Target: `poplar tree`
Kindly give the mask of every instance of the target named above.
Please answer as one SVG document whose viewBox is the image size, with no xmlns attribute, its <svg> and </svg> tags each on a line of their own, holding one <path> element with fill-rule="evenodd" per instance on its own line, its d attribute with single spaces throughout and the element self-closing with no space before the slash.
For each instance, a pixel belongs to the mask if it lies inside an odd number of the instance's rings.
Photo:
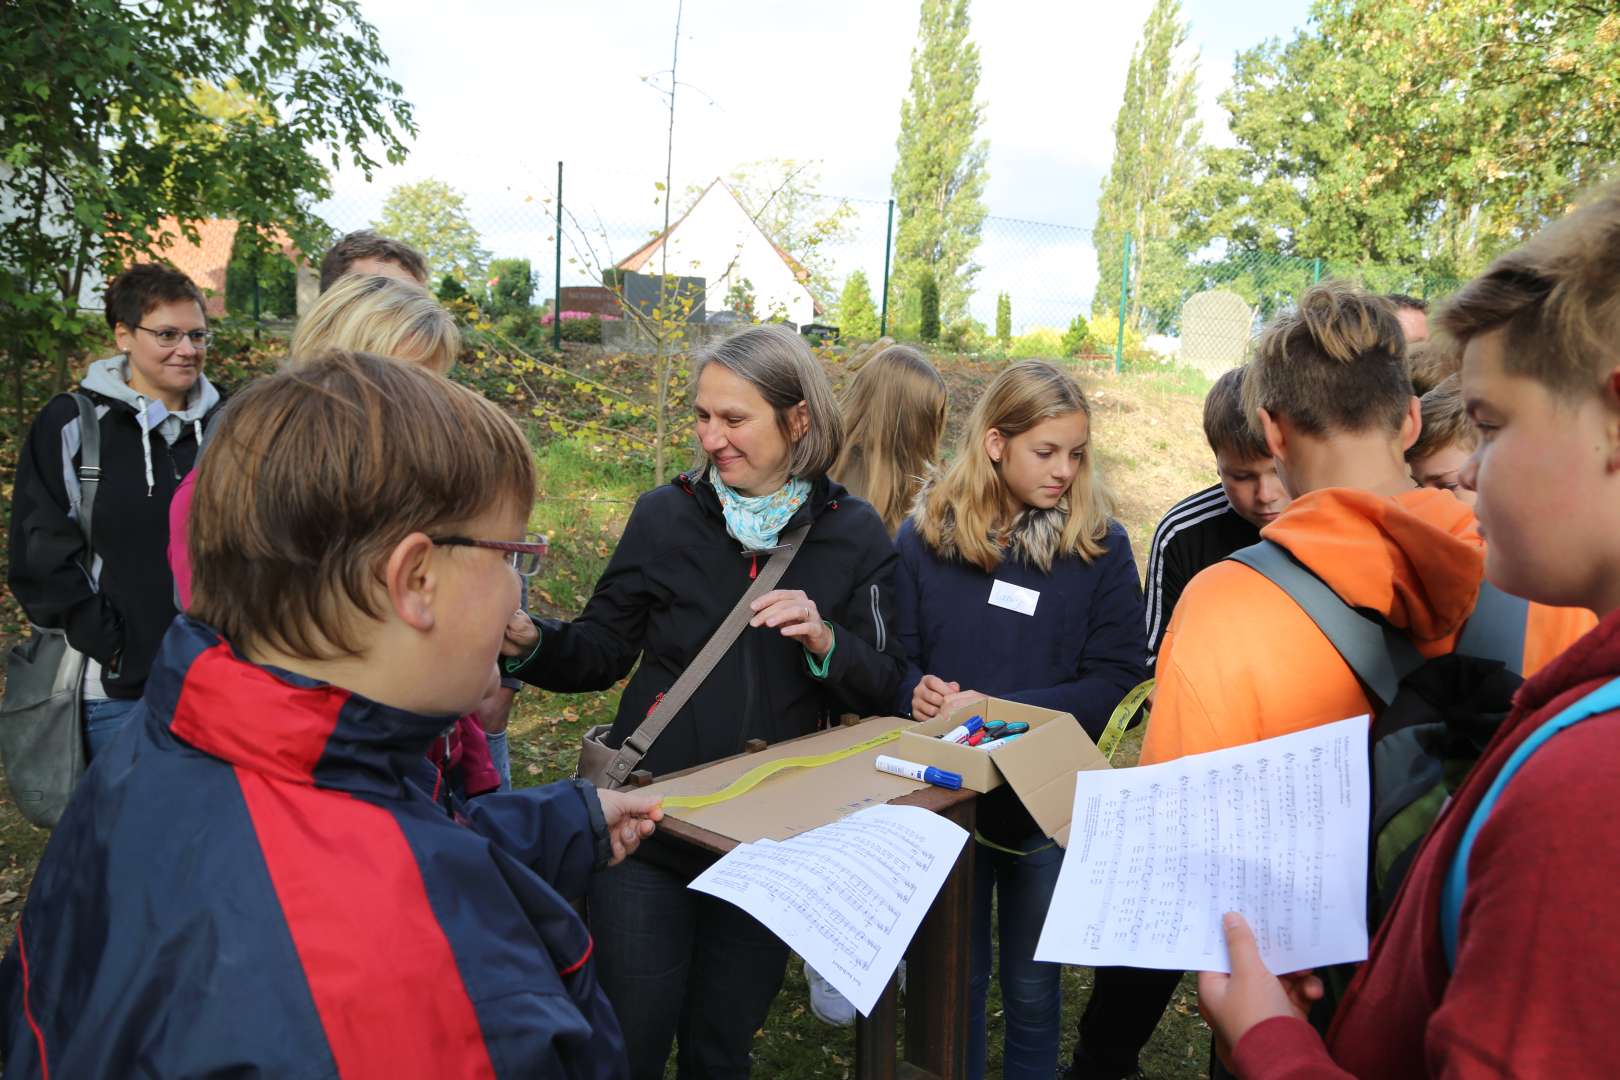
<svg viewBox="0 0 1620 1080">
<path fill-rule="evenodd" d="M 1129 63 L 1123 99 L 1114 125 L 1115 151 L 1110 171 L 1103 185 L 1093 237 L 1098 259 L 1098 284 L 1093 305 L 1094 313 L 1115 312 L 1126 233 L 1132 236 L 1130 279 L 1135 284 L 1126 317 L 1132 326 L 1140 326 L 1144 306 L 1156 309 L 1175 304 L 1176 296 L 1156 296 L 1156 291 L 1177 292 L 1180 279 L 1174 268 L 1184 260 L 1171 248 L 1179 202 L 1195 179 L 1201 125 L 1197 118 L 1197 56 L 1184 56 L 1187 30 L 1178 0 L 1156 0 Z"/>
<path fill-rule="evenodd" d="M 987 177 L 988 142 L 979 137 L 984 107 L 975 99 L 981 70 L 977 47 L 969 39 L 968 0 L 922 0 L 917 43 L 912 50 L 910 89 L 901 107 L 897 163 L 891 180 L 899 221 L 895 245 L 895 279 L 904 310 L 914 310 L 922 275 L 931 273 L 938 287 L 940 318 L 948 324 L 966 316 L 978 265 L 973 261 L 986 211 L 981 201 Z"/>
</svg>

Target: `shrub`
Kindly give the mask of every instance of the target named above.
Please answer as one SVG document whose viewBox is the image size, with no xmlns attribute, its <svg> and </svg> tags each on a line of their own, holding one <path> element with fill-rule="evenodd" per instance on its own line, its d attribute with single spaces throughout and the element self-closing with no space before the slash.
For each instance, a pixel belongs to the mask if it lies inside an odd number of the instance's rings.
<svg viewBox="0 0 1620 1080">
<path fill-rule="evenodd" d="M 1085 316 L 1077 314 L 1071 322 L 1061 341 L 1062 354 L 1071 358 L 1090 352 L 1097 351 L 1093 346 L 1090 327 Z"/>
<path fill-rule="evenodd" d="M 1003 292 L 998 294 L 995 321 L 995 337 L 1003 350 L 1009 349 L 1011 340 L 1011 303 L 1009 294 Z"/>
<path fill-rule="evenodd" d="M 488 308 L 491 315 L 500 316 L 528 314 L 537 283 L 527 258 L 505 258 L 493 260 L 489 265 Z"/>
<path fill-rule="evenodd" d="M 838 305 L 837 316 L 840 332 L 845 339 L 863 341 L 876 339 L 879 333 L 879 314 L 873 303 L 867 277 L 862 270 L 854 270 L 846 281 Z"/>
<path fill-rule="evenodd" d="M 1042 358 L 1052 359 L 1064 356 L 1063 345 L 1064 334 L 1057 329 L 1046 327 L 1035 327 L 1029 331 L 1012 339 L 1008 354 L 1013 359 Z"/>
<path fill-rule="evenodd" d="M 255 251 L 251 242 L 252 233 L 250 227 L 242 226 L 236 230 L 226 271 L 226 309 L 230 314 L 251 319 L 254 314 L 254 281 L 257 268 L 259 315 L 263 318 L 295 318 L 297 314 L 297 271 L 291 260 L 278 250 Z"/>
<path fill-rule="evenodd" d="M 938 341 L 940 331 L 939 310 L 939 294 L 937 281 L 931 271 L 927 271 L 920 277 L 918 289 L 920 310 L 919 337 L 926 342 Z"/>
</svg>

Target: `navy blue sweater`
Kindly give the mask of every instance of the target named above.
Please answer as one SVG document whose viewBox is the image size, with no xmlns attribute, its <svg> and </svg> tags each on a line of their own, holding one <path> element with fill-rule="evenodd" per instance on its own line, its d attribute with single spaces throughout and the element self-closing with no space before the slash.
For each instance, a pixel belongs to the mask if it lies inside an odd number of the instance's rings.
<svg viewBox="0 0 1620 1080">
<path fill-rule="evenodd" d="M 1072 714 L 1095 740 L 1124 694 L 1147 677 L 1143 598 L 1128 538 L 1120 524 L 1111 523 L 1104 554 L 1090 564 L 1076 557 L 1059 558 L 1048 574 L 1020 561 L 1006 560 L 991 574 L 963 561 L 942 559 L 924 543 L 909 519 L 895 538 L 900 558 L 895 577 L 896 630 L 910 663 L 896 703 L 899 715 L 910 715 L 913 688 L 926 673 L 983 693 Z M 1026 615 L 988 602 L 996 580 L 1039 592 L 1033 615 Z"/>
</svg>

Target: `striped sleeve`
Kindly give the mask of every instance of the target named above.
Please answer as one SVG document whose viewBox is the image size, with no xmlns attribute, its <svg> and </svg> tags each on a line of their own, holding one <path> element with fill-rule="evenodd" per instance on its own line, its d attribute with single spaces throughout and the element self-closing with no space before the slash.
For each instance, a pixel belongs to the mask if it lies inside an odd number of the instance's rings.
<svg viewBox="0 0 1620 1080">
<path fill-rule="evenodd" d="M 1186 560 L 1176 558 L 1177 537 L 1199 524 L 1217 518 L 1227 511 L 1230 505 L 1220 485 L 1216 484 L 1183 499 L 1170 509 L 1157 526 L 1151 542 L 1145 578 L 1145 612 L 1149 667 L 1155 663 L 1158 650 L 1179 595 L 1189 579 Z"/>
</svg>

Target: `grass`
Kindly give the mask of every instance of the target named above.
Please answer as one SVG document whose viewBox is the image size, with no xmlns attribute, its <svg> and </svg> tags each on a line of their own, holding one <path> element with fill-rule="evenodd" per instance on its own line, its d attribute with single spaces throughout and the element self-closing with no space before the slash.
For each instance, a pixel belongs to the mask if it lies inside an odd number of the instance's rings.
<svg viewBox="0 0 1620 1080">
<path fill-rule="evenodd" d="M 1101 473 L 1117 504 L 1117 516 L 1127 528 L 1139 568 L 1145 564 L 1148 541 L 1159 516 L 1179 498 L 1213 481 L 1213 471 L 1200 429 L 1203 377 L 1183 370 L 1157 368 L 1114 376 L 1111 371 L 1080 370 L 1093 406 L 1093 441 Z M 541 615 L 568 618 L 579 611 L 608 560 L 637 495 L 652 486 L 651 465 L 580 436 L 542 441 L 535 450 L 540 492 L 529 524 L 551 537 L 551 555 L 531 586 L 531 608 Z M 518 695 L 510 727 L 514 782 L 523 787 L 563 778 L 572 772 L 582 731 L 591 724 L 612 722 L 621 686 L 599 693 L 563 695 L 527 690 Z M 756 1075 L 789 1080 L 850 1077 L 854 1055 L 853 1030 L 828 1028 L 810 1015 L 802 966 L 796 959 L 756 1046 Z M 1185 980 L 1143 1056 L 1142 1067 L 1152 1078 L 1205 1076 L 1209 1035 L 1198 1016 L 1191 977 Z M 27 886 L 49 834 L 26 824 L 0 790 L 0 945 L 9 945 Z M 1001 364 L 963 360 L 943 367 L 953 404 L 948 439 L 953 444 L 965 414 Z M 1064 974 L 1063 1062 L 1072 1054 L 1078 1019 L 1093 983 L 1090 969 L 1069 967 Z M 990 1006 L 990 1074 L 997 1074 L 1000 1063 L 999 997 L 993 984 Z M 1134 764 L 1140 741 L 1139 728 L 1116 754 L 1116 765 Z"/>
</svg>

